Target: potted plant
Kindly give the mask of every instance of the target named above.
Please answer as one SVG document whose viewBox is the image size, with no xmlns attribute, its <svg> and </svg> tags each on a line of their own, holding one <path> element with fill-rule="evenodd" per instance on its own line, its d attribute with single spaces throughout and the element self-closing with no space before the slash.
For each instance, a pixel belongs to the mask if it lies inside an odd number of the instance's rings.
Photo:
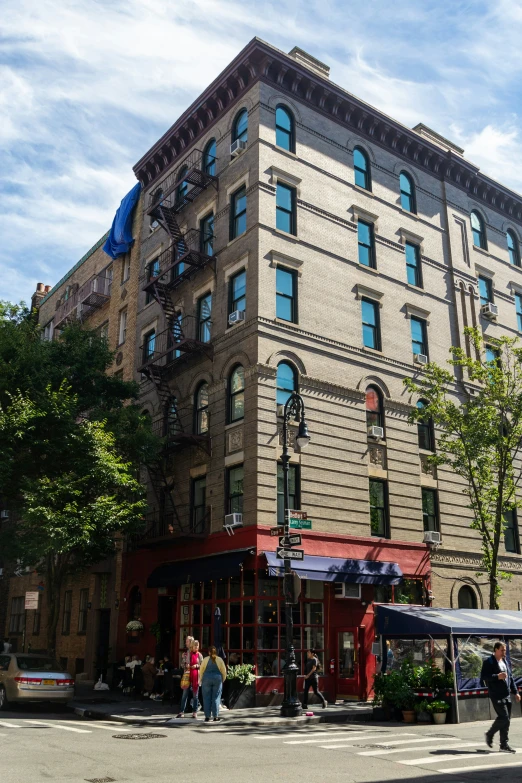
<svg viewBox="0 0 522 783">
<path fill-rule="evenodd" d="M 136 620 L 136 619 L 128 622 L 126 626 L 126 632 L 134 637 L 138 636 L 144 629 L 143 624 L 140 619 Z"/>
<path fill-rule="evenodd" d="M 405 682 L 402 688 L 398 694 L 396 706 L 402 710 L 402 716 L 405 723 L 414 723 L 416 718 L 416 713 L 414 708 L 415 704 L 415 695 L 412 689 Z"/>
<path fill-rule="evenodd" d="M 255 681 L 254 666 L 250 664 L 240 664 L 228 667 L 227 676 L 228 689 L 227 698 L 227 707 L 230 709 L 237 708 L 235 709 L 255 707 Z"/>
<path fill-rule="evenodd" d="M 414 708 L 417 715 L 417 719 L 418 723 L 431 723 L 431 719 L 430 714 L 428 710 L 428 700 L 424 699 L 415 704 Z"/>
<path fill-rule="evenodd" d="M 450 705 L 446 702 L 441 700 L 436 700 L 427 705 L 428 710 L 432 715 L 434 724 L 443 724 L 446 722 L 447 714 Z"/>
</svg>

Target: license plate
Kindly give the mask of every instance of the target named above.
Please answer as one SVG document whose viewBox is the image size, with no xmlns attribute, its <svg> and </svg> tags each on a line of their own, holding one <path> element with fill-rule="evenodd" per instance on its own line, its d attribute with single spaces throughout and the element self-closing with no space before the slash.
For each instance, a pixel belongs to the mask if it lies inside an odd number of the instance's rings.
<svg viewBox="0 0 522 783">
<path fill-rule="evenodd" d="M 41 681 L 43 685 L 50 685 L 54 686 L 55 684 L 55 680 L 51 679 L 45 679 Z"/>
</svg>

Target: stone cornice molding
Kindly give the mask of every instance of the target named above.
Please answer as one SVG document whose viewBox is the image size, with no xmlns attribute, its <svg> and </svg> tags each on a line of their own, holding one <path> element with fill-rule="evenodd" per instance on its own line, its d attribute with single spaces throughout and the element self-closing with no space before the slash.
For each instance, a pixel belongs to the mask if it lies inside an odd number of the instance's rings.
<svg viewBox="0 0 522 783">
<path fill-rule="evenodd" d="M 415 410 L 416 406 L 409 403 L 404 402 L 404 401 L 391 398 L 384 398 L 384 404 L 385 410 L 408 415 L 409 416 L 411 412 Z"/>
<path fill-rule="evenodd" d="M 454 565 L 468 569 L 484 572 L 480 555 L 471 553 L 462 553 L 454 551 L 440 552 L 442 551 L 433 551 L 429 557 L 433 565 L 439 565 L 450 566 Z M 522 558 L 519 560 L 510 560 L 503 557 L 499 557 L 499 562 L 501 570 L 507 570 L 522 573 Z"/>
<path fill-rule="evenodd" d="M 522 224 L 522 197 L 481 173 L 479 168 L 451 149 L 446 150 L 418 133 L 404 126 L 298 62 L 294 58 L 255 37 L 207 88 L 134 167 L 134 172 L 145 188 L 161 177 L 177 158 L 202 139 L 214 123 L 233 106 L 238 104 L 245 93 L 259 80 L 267 83 L 293 98 L 309 104 L 316 111 L 326 115 L 339 124 L 377 145 L 386 148 L 395 155 L 441 180 L 446 180 L 476 200 Z"/>
<path fill-rule="evenodd" d="M 301 376 L 300 381 L 300 387 L 301 391 L 318 392 L 324 396 L 325 393 L 339 399 L 355 401 L 361 403 L 365 401 L 365 392 L 358 389 L 338 385 L 308 376 Z"/>
</svg>

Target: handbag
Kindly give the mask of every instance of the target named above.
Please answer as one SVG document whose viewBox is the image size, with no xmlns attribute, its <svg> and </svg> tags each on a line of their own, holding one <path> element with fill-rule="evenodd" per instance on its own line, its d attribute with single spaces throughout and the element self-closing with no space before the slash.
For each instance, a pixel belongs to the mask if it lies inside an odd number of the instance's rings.
<svg viewBox="0 0 522 783">
<path fill-rule="evenodd" d="M 184 690 L 188 689 L 190 686 L 190 673 L 187 671 L 185 671 L 182 676 L 180 684 L 181 689 Z"/>
</svg>

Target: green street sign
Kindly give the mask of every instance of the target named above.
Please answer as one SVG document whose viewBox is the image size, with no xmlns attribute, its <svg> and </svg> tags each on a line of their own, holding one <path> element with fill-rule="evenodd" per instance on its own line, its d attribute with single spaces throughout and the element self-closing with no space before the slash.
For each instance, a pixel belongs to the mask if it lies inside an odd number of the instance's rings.
<svg viewBox="0 0 522 783">
<path fill-rule="evenodd" d="M 290 518 L 290 523 L 289 527 L 293 529 L 312 529 L 312 520 L 308 519 L 298 519 Z"/>
</svg>

